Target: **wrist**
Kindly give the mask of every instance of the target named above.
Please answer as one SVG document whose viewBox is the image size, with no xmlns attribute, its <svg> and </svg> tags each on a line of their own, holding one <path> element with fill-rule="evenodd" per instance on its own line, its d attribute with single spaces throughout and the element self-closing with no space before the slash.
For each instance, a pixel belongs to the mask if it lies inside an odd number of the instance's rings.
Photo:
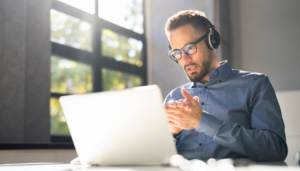
<svg viewBox="0 0 300 171">
<path fill-rule="evenodd" d="M 197 128 L 202 116 L 203 112 L 203 110 L 195 120 L 195 123 L 193 125 L 193 129 L 196 129 Z"/>
<path fill-rule="evenodd" d="M 172 134 L 174 137 L 180 134 L 183 130 L 184 129 L 179 129 L 177 130 L 172 132 Z"/>
<path fill-rule="evenodd" d="M 181 131 L 175 134 L 173 134 L 174 139 L 175 138 L 181 134 L 183 130 L 181 130 Z"/>
</svg>

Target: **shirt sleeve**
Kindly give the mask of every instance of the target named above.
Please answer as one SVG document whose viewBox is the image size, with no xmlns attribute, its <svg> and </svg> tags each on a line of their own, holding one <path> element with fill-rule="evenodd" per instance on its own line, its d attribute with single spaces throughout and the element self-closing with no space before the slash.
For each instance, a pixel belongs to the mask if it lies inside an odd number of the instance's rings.
<svg viewBox="0 0 300 171">
<path fill-rule="evenodd" d="M 267 76 L 265 75 L 256 80 L 250 91 L 249 102 L 249 112 L 251 115 L 251 128 L 247 129 L 243 126 L 236 123 L 228 122 L 220 119 L 204 111 L 196 130 L 196 131 L 201 132 L 213 138 L 213 140 L 221 145 L 226 147 L 233 151 L 257 161 L 284 161 L 287 155 L 288 150 L 287 148 L 284 127 L 284 123 L 281 115 L 281 111 L 277 100 L 275 92 Z"/>
</svg>

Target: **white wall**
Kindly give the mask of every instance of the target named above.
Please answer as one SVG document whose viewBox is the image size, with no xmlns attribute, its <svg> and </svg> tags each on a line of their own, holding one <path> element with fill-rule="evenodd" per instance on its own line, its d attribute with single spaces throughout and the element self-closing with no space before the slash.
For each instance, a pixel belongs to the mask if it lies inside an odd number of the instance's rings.
<svg viewBox="0 0 300 171">
<path fill-rule="evenodd" d="M 212 0 L 188 0 L 190 1 L 182 0 L 146 0 L 146 31 L 148 58 L 148 84 L 157 84 L 161 88 L 164 99 L 168 93 L 173 89 L 188 82 L 188 80 L 183 70 L 180 65 L 174 62 L 169 58 L 167 54 L 168 50 L 168 41 L 164 31 L 165 24 L 168 18 L 173 15 L 182 10 L 199 10 L 204 12 L 209 20 L 214 23 L 213 17 L 214 12 L 213 9 L 214 5 Z"/>
<path fill-rule="evenodd" d="M 288 149 L 289 150 L 288 155 L 285 161 L 290 165 L 294 165 L 294 159 L 293 161 L 294 154 L 296 151 L 300 151 L 300 123 L 299 125 L 300 117 L 300 113 L 298 105 L 299 105 L 300 99 L 300 90 L 296 90 L 298 91 L 281 91 L 276 93 L 277 97 L 279 101 L 283 116 L 283 117 L 285 124 L 285 130 L 287 139 Z"/>
<path fill-rule="evenodd" d="M 259 72 L 267 74 L 270 78 L 276 91 L 296 90 L 300 89 L 300 66 L 299 68 L 300 60 L 300 33 L 299 35 L 300 25 L 299 19 L 300 15 L 300 0 L 250 0 L 232 0 L 231 3 L 232 32 L 231 34 L 234 45 L 232 48 L 234 60 L 240 61 L 240 64 L 235 65 L 234 68 Z M 240 53 L 235 52 L 240 51 Z"/>
<path fill-rule="evenodd" d="M 230 61 L 234 68 L 251 71 L 264 73 L 268 75 L 275 89 L 282 111 L 283 118 L 285 123 L 287 140 L 289 151 L 286 161 L 289 164 L 294 164 L 293 159 L 294 152 L 300 149 L 300 111 L 297 109 L 300 101 L 300 52 L 300 24 L 299 20 L 300 16 L 300 0 L 294 0 L 230 0 L 231 35 L 232 45 L 231 53 L 232 55 L 232 61 Z"/>
</svg>

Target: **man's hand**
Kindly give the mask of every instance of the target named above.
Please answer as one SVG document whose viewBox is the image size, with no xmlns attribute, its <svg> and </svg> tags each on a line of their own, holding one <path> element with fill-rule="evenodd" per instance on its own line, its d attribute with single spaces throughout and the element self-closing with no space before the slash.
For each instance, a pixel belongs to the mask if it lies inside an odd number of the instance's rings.
<svg viewBox="0 0 300 171">
<path fill-rule="evenodd" d="M 196 95 L 194 98 L 184 89 L 181 90 L 182 94 L 185 99 L 184 100 L 182 99 L 178 101 L 174 101 L 170 103 L 167 104 L 166 108 L 167 116 L 169 121 L 169 125 L 171 132 L 175 135 L 179 133 L 184 129 L 188 130 L 196 128 L 201 118 L 203 111 L 201 107 L 198 103 L 199 99 Z"/>
<path fill-rule="evenodd" d="M 167 108 L 167 107 L 174 108 L 180 108 L 188 110 L 191 110 L 191 106 L 189 102 L 185 99 L 181 99 L 178 101 L 169 101 L 167 104 L 167 105 L 166 110 Z M 172 133 L 174 136 L 180 133 L 183 129 L 176 126 L 176 124 L 172 122 L 169 118 L 168 116 L 169 124 L 169 128 Z"/>
</svg>

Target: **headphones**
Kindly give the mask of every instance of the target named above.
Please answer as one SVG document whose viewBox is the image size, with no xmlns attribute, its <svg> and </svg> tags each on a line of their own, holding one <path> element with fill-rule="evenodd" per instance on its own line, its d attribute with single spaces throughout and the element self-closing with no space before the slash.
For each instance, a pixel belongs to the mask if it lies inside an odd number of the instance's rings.
<svg viewBox="0 0 300 171">
<path fill-rule="evenodd" d="M 208 26 L 210 31 L 209 32 L 206 37 L 206 44 L 208 47 L 208 48 L 212 50 L 217 49 L 220 44 L 220 36 L 216 29 L 215 28 L 207 18 L 200 16 L 207 24 Z M 169 42 L 169 49 L 172 50 L 172 48 Z M 176 61 L 175 61 L 175 62 L 179 63 Z"/>
<path fill-rule="evenodd" d="M 207 18 L 203 17 L 202 17 L 206 23 L 207 23 L 210 30 L 210 31 L 206 38 L 206 43 L 208 47 L 208 48 L 212 50 L 217 49 L 220 44 L 220 36 L 216 29 L 215 28 Z"/>
</svg>

